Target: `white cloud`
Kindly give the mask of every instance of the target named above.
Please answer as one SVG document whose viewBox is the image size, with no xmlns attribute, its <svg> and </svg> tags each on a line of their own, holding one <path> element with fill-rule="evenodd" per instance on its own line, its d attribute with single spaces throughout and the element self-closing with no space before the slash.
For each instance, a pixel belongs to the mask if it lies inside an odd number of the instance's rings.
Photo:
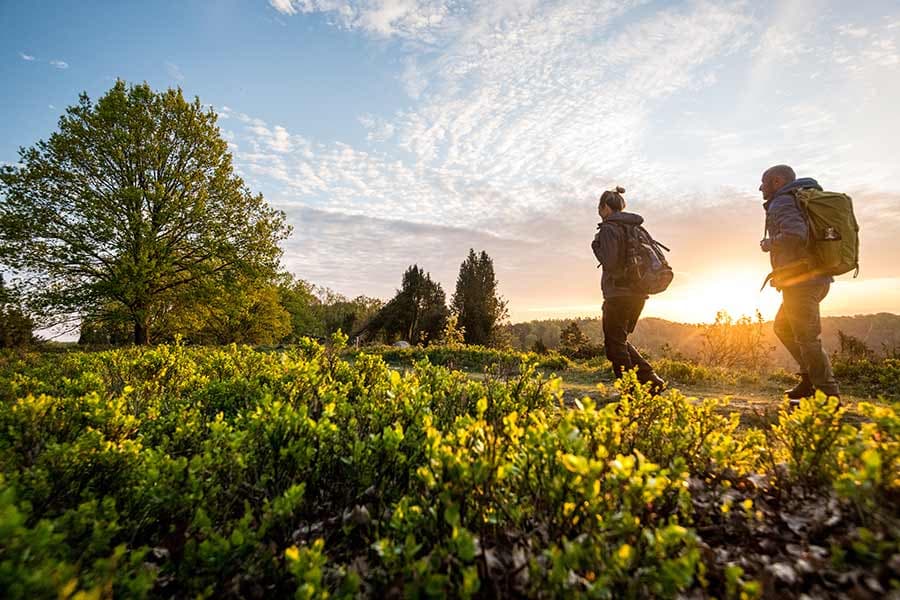
<svg viewBox="0 0 900 600">
<path fill-rule="evenodd" d="M 423 41 L 433 41 L 437 32 L 448 27 L 453 19 L 465 13 L 469 3 L 452 0 L 269 0 L 269 4 L 282 14 L 289 15 L 316 13 L 326 14 L 338 26 L 347 29 L 359 29 L 376 36 L 383 37 L 395 36 Z"/>
<path fill-rule="evenodd" d="M 291 136 L 283 126 L 276 126 L 271 134 L 270 147 L 275 151 L 284 153 L 288 152 L 292 149 Z"/>
<path fill-rule="evenodd" d="M 165 67 L 166 71 L 170 78 L 180 82 L 184 81 L 185 77 L 183 73 L 177 64 L 170 62 L 166 62 Z"/>
<path fill-rule="evenodd" d="M 59 60 L 52 60 L 48 62 L 52 66 L 53 66 L 58 69 L 64 70 L 69 68 L 69 64 L 67 62 Z"/>
<path fill-rule="evenodd" d="M 400 78 L 404 88 L 408 95 L 413 99 L 419 99 L 428 86 L 428 82 L 424 75 L 418 68 L 415 57 L 408 57 L 404 62 L 404 68 Z"/>
<path fill-rule="evenodd" d="M 395 132 L 395 128 L 394 124 L 382 119 L 369 114 L 358 117 L 358 121 L 367 131 L 366 139 L 371 142 L 384 142 L 392 138 Z"/>
<path fill-rule="evenodd" d="M 284 14 L 290 15 L 295 14 L 297 11 L 293 8 L 291 0 L 269 0 L 269 4 L 278 11 Z"/>
<path fill-rule="evenodd" d="M 868 28 L 849 25 L 840 25 L 836 28 L 840 35 L 847 36 L 853 38 L 866 38 L 869 34 Z"/>
<path fill-rule="evenodd" d="M 414 80 L 418 99 L 412 108 L 389 119 L 367 114 L 360 119 L 370 143 L 391 142 L 380 153 L 340 144 L 309 144 L 300 136 L 241 113 L 236 116 L 245 124 L 238 161 L 252 176 L 274 179 L 286 194 L 304 203 L 357 214 L 388 214 L 420 223 L 451 223 L 490 232 L 564 201 L 588 198 L 603 186 L 641 176 L 665 186 L 666 170 L 648 162 L 643 153 L 655 108 L 679 91 L 701 89 L 717 82 L 710 64 L 742 46 L 749 20 L 742 8 L 696 3 L 639 17 L 624 28 L 611 25 L 642 2 L 567 0 L 547 3 L 520 1 L 445 9 L 455 19 L 453 28 L 443 23 L 438 52 L 410 54 L 405 63 L 406 80 Z M 345 15 L 348 20 L 337 24 L 385 33 L 384 23 L 400 23 L 418 2 L 388 2 L 376 11 L 373 3 L 294 2 L 289 7 L 296 12 L 318 11 Z"/>
<path fill-rule="evenodd" d="M 816 168 L 842 160 L 854 130 L 840 127 L 856 93 L 808 97 L 801 86 L 777 86 L 776 78 L 789 71 L 834 89 L 842 43 L 865 44 L 860 48 L 846 47 L 847 69 L 883 69 L 867 75 L 867 82 L 881 80 L 899 59 L 889 24 L 839 27 L 813 0 L 775 6 L 770 15 L 744 3 L 685 2 L 647 12 L 644 0 L 625 2 L 586 0 L 467 2 L 296 0 L 288 5 L 294 13 L 324 12 L 339 26 L 381 35 L 435 42 L 426 53 L 403 45 L 400 77 L 412 100 L 410 108 L 388 117 L 365 115 L 361 120 L 369 144 L 379 144 L 379 153 L 352 147 L 358 166 L 337 159 L 348 154 L 333 147 L 308 145 L 293 148 L 287 131 L 279 137 L 264 123 L 243 114 L 258 148 L 286 159 L 280 167 L 260 166 L 291 182 L 293 191 L 312 188 L 299 183 L 298 173 L 316 173 L 315 189 L 331 203 L 353 207 L 378 206 L 390 197 L 400 212 L 420 222 L 456 222 L 489 228 L 493 218 L 516 219 L 566 199 L 586 198 L 613 182 L 636 182 L 643 195 L 663 201 L 673 196 L 672 187 L 696 185 L 696 172 L 716 173 L 715 179 L 698 184 L 715 199 L 717 186 L 744 172 L 752 182 L 758 169 L 787 147 L 797 163 Z M 672 119 L 669 106 L 694 99 L 695 118 Z M 415 13 L 448 15 L 419 28 L 407 24 Z M 699 134 L 677 133 L 680 120 L 699 123 L 689 127 Z M 773 106 L 766 122 L 755 122 L 763 105 Z M 733 93 L 734 78 L 749 72 L 749 79 Z M 708 88 L 718 88 L 716 102 L 702 101 Z M 709 113 L 716 109 L 734 122 L 716 122 Z M 725 71 L 724 62 L 737 60 L 737 71 Z M 674 141 L 689 141 L 687 154 Z M 730 114 L 727 94 L 736 94 Z M 832 142 L 822 143 L 826 131 Z"/>
<path fill-rule="evenodd" d="M 23 53 L 20 52 L 19 54 L 22 59 L 26 61 L 32 61 L 36 60 L 34 56 Z"/>
<path fill-rule="evenodd" d="M 891 67 L 900 65 L 900 53 L 897 49 L 897 45 L 893 39 L 876 39 L 862 54 L 865 59 L 874 64 L 885 67 Z"/>
</svg>

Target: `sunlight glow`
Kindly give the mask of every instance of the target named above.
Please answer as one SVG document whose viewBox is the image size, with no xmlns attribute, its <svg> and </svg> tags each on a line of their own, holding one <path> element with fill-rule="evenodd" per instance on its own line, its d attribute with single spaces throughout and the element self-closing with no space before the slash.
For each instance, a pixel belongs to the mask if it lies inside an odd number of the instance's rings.
<svg viewBox="0 0 900 600">
<path fill-rule="evenodd" d="M 683 285 L 675 285 L 663 296 L 651 298 L 648 302 L 644 312 L 645 316 L 656 316 L 674 321 L 700 323 L 714 321 L 717 312 L 723 310 L 736 318 L 746 315 L 753 317 L 758 309 L 765 320 L 773 319 L 780 303 L 780 295 L 770 286 L 760 292 L 760 285 L 765 274 L 753 270 L 712 272 L 701 277 L 692 277 Z"/>
</svg>

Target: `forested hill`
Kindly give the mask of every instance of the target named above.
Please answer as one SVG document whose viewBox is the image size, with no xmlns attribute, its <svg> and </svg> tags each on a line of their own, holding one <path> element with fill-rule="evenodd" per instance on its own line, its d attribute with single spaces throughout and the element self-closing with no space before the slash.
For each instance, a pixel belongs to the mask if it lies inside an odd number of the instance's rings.
<svg viewBox="0 0 900 600">
<path fill-rule="evenodd" d="M 900 354 L 900 315 L 888 313 L 865 315 L 829 317 L 822 318 L 823 342 L 828 353 L 840 350 L 839 332 L 857 339 L 877 355 Z M 665 353 L 676 353 L 689 357 L 698 357 L 702 350 L 704 335 L 709 325 L 680 323 L 652 317 L 640 320 L 632 337 L 633 343 L 654 355 Z M 516 347 L 523 349 L 531 348 L 536 340 L 540 339 L 550 349 L 558 347 L 561 330 L 572 322 L 576 322 L 583 333 L 593 341 L 599 343 L 603 341 L 602 326 L 599 318 L 537 320 L 512 325 L 513 342 Z M 775 337 L 771 320 L 761 324 L 765 343 L 774 347 L 772 354 L 775 365 L 791 367 L 790 357 Z"/>
</svg>

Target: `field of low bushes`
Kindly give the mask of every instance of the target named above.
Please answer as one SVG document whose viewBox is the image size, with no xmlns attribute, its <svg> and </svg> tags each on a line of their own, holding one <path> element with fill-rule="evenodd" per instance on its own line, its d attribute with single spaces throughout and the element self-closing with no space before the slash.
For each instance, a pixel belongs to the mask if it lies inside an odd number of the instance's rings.
<svg viewBox="0 0 900 600">
<path fill-rule="evenodd" d="M 600 406 L 586 398 L 573 407 L 562 401 L 561 380 L 548 373 L 570 365 L 551 357 L 473 349 L 347 350 L 340 335 L 328 347 L 310 341 L 273 353 L 245 347 L 189 348 L 179 345 L 92 352 L 0 353 L 0 595 L 7 598 L 438 597 L 740 598 L 800 596 L 874 598 L 900 593 L 900 417 L 890 400 L 856 405 L 862 422 L 844 420 L 845 409 L 821 397 L 803 401 L 798 410 L 783 409 L 761 426 L 738 430 L 738 414 L 723 414 L 723 400 L 690 401 L 676 390 L 654 398 L 629 378 L 623 383 L 621 401 Z M 498 364 L 477 381 L 455 369 L 483 367 Z"/>
<path fill-rule="evenodd" d="M 401 348 L 386 346 L 372 346 L 364 349 L 364 353 L 380 355 L 389 365 L 409 367 L 426 358 L 431 364 L 476 373 L 492 370 L 498 373 L 515 372 L 523 363 L 532 363 L 545 374 L 556 373 L 568 380 L 568 375 L 576 375 L 579 381 L 588 379 L 609 382 L 612 378 L 612 369 L 609 361 L 601 356 L 589 358 L 571 358 L 553 351 L 541 354 L 475 346 L 457 346 L 432 345 Z M 658 374 L 675 385 L 709 387 L 713 386 L 778 387 L 792 386 L 797 380 L 796 374 L 787 372 L 782 369 L 772 370 L 764 364 L 755 369 L 716 366 L 683 357 L 651 357 L 651 363 Z M 864 398 L 884 398 L 891 401 L 900 401 L 900 359 L 892 358 L 853 360 L 833 355 L 832 362 L 836 376 L 847 393 Z M 358 351 L 348 350 L 345 354 L 351 358 Z"/>
</svg>

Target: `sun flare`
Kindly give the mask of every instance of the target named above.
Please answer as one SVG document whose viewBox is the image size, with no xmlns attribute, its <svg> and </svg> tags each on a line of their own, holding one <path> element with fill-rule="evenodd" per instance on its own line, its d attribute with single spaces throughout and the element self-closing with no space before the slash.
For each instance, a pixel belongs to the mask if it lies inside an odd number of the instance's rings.
<svg viewBox="0 0 900 600">
<path fill-rule="evenodd" d="M 750 269 L 742 271 L 725 271 L 685 276 L 685 283 L 681 285 L 674 285 L 665 296 L 655 297 L 648 301 L 646 312 L 648 316 L 652 315 L 679 322 L 712 322 L 718 312 L 724 310 L 736 318 L 746 315 L 753 317 L 758 309 L 766 321 L 773 318 L 779 306 L 780 298 L 773 288 L 767 287 L 761 291 L 760 287 L 764 274 Z"/>
</svg>

